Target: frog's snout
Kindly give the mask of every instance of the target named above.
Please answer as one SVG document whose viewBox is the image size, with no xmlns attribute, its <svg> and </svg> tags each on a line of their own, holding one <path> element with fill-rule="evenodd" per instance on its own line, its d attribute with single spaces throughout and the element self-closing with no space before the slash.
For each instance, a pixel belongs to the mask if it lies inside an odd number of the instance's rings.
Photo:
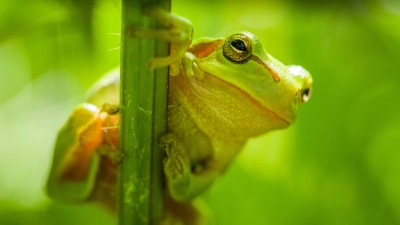
<svg viewBox="0 0 400 225">
<path fill-rule="evenodd" d="M 293 80 L 298 86 L 298 91 L 295 95 L 299 95 L 299 101 L 300 103 L 304 103 L 308 101 L 311 97 L 312 93 L 312 83 L 313 81 L 311 76 L 309 72 L 302 67 L 301 66 L 291 65 L 292 66 L 288 66 L 288 71 L 291 76 L 292 76 Z"/>
<path fill-rule="evenodd" d="M 312 87 L 304 87 L 306 88 L 302 88 L 300 91 L 300 103 L 304 103 L 308 101 L 311 97 L 312 93 Z"/>
</svg>

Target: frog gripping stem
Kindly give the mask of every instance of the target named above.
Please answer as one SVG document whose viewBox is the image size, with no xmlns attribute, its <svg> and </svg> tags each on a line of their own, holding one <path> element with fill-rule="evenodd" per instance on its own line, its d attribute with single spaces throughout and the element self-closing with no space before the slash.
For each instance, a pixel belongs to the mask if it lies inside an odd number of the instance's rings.
<svg viewBox="0 0 400 225">
<path fill-rule="evenodd" d="M 125 35 L 129 38 L 152 38 L 166 41 L 171 43 L 170 52 L 169 56 L 163 57 L 154 57 L 149 60 L 147 67 L 150 71 L 158 68 L 165 67 L 169 65 L 179 63 L 183 57 L 192 42 L 193 34 L 192 25 L 190 21 L 185 18 L 172 14 L 165 10 L 152 4 L 150 4 L 145 7 L 144 12 L 146 15 L 151 17 L 164 26 L 164 28 L 152 29 L 133 25 L 129 25 Z"/>
</svg>

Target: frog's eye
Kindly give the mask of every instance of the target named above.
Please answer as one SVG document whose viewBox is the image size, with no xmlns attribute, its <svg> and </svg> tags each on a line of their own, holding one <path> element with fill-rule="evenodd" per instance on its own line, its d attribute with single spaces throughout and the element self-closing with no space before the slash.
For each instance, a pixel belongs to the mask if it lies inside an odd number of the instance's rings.
<svg viewBox="0 0 400 225">
<path fill-rule="evenodd" d="M 245 35 L 239 34 L 235 34 L 231 36 L 225 41 L 223 48 L 223 53 L 226 58 L 231 61 L 235 63 L 244 63 L 248 61 L 252 53 L 252 49 L 250 41 L 249 41 Z"/>
</svg>

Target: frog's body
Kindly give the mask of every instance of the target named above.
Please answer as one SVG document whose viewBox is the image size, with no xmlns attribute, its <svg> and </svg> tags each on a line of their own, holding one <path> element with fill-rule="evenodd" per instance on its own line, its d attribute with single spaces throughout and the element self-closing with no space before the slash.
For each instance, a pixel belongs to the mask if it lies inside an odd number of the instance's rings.
<svg viewBox="0 0 400 225">
<path fill-rule="evenodd" d="M 272 130 L 285 128 L 294 122 L 298 105 L 310 97 L 312 79 L 308 72 L 299 66 L 286 66 L 267 54 L 256 37 L 248 32 L 238 32 L 225 38 L 215 39 L 203 38 L 182 51 L 191 41 L 191 33 L 183 40 L 171 40 L 172 55 L 165 59 L 153 59 L 148 66 L 155 67 L 171 65 L 170 69 L 168 109 L 168 134 L 160 139 L 165 150 L 164 171 L 169 195 L 175 201 L 182 202 L 189 201 L 201 193 L 223 172 L 245 143 L 248 138 L 259 135 Z M 85 197 L 115 205 L 115 184 L 116 168 L 111 161 L 116 161 L 109 152 L 116 152 L 118 148 L 118 114 L 110 113 L 102 103 L 119 104 L 119 73 L 116 71 L 94 88 L 87 102 L 97 106 L 91 111 L 94 119 L 99 118 L 103 126 L 99 135 L 97 145 L 92 145 L 87 155 L 100 158 L 100 163 L 86 157 L 82 164 L 97 164 L 84 171 L 75 171 L 73 166 L 64 166 L 73 160 L 67 160 L 59 154 L 72 155 L 79 161 L 81 153 L 71 153 L 80 146 L 84 135 L 89 132 L 81 130 L 89 130 L 94 134 L 91 122 L 74 129 L 64 127 L 60 132 L 58 142 L 68 133 L 76 138 L 72 142 L 74 147 L 60 144 L 56 144 L 56 155 L 53 164 L 57 168 L 52 170 L 48 184 L 50 196 L 62 197 L 59 187 L 68 182 L 74 182 L 74 177 L 60 176 L 60 174 L 70 174 L 64 170 L 70 170 L 76 173 L 83 173 L 82 177 L 92 174 L 91 182 L 85 186 L 86 197 L 81 193 L 78 199 Z M 169 18 L 174 25 L 184 23 L 187 32 L 188 21 L 175 16 L 170 19 L 166 13 L 157 9 L 150 14 L 156 18 Z M 151 34 L 145 31 L 138 31 L 135 36 L 161 38 L 156 34 Z M 73 114 L 67 124 L 79 115 Z M 111 150 L 105 153 L 103 149 Z M 101 175 L 99 171 L 106 174 Z"/>
</svg>

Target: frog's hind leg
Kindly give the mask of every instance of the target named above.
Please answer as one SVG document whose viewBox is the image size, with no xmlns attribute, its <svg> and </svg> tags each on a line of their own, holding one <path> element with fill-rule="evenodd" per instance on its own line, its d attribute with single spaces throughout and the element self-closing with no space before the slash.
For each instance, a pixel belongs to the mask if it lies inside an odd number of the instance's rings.
<svg viewBox="0 0 400 225">
<path fill-rule="evenodd" d="M 81 180 L 86 178 L 89 168 L 89 163 L 95 150 L 101 143 L 103 138 L 102 131 L 102 121 L 99 115 L 98 108 L 90 104 L 84 104 L 77 106 L 59 134 L 56 145 L 56 153 L 61 152 L 65 153 L 64 157 L 61 157 L 62 161 L 57 165 L 60 165 L 60 178 L 67 180 Z M 74 145 L 72 146 L 65 145 L 64 140 L 68 138 L 70 140 L 67 142 Z"/>
<path fill-rule="evenodd" d="M 99 110 L 96 106 L 86 103 L 76 107 L 66 123 L 58 134 L 54 152 L 52 167 L 47 185 L 48 192 L 49 196 L 55 199 L 76 200 L 84 200 L 88 195 L 92 188 L 98 168 L 99 158 L 94 152 L 101 143 L 103 139 L 102 130 L 102 121 L 99 116 Z"/>
</svg>

